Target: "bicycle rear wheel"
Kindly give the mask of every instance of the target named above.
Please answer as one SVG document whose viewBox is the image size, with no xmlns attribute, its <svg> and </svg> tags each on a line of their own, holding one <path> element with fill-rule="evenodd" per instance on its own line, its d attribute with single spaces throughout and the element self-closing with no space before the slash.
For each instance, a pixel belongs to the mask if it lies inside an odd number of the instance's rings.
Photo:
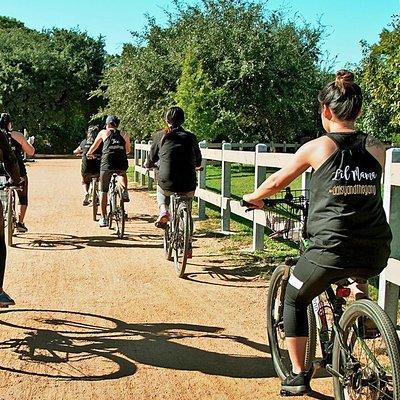
<svg viewBox="0 0 400 400">
<path fill-rule="evenodd" d="M 344 378 L 334 377 L 334 387 L 335 399 L 357 400 L 394 399 L 400 399 L 400 346 L 395 327 L 389 317 L 377 304 L 370 300 L 360 300 L 353 303 L 346 309 L 339 322 L 341 329 L 342 335 L 336 335 L 333 350 L 333 369 L 341 374 Z M 365 318 L 369 319 L 368 324 L 375 329 L 374 335 L 365 330 L 366 323 Z"/>
<path fill-rule="evenodd" d="M 267 295 L 266 311 L 267 315 L 267 334 L 269 342 L 271 356 L 276 374 L 283 380 L 288 376 L 291 370 L 291 363 L 285 341 L 285 336 L 283 322 L 283 301 L 287 283 L 284 279 L 285 266 L 281 265 L 275 269 L 271 277 L 269 288 Z M 315 317 L 311 304 L 307 310 L 307 314 L 309 330 L 309 336 L 306 349 L 305 365 L 308 370 L 311 364 L 315 357 L 316 347 L 316 324 Z"/>
<path fill-rule="evenodd" d="M 108 209 L 109 207 L 108 214 L 108 227 L 109 229 L 113 229 L 113 221 L 115 210 L 114 212 L 115 208 L 114 202 L 115 204 L 114 195 L 115 197 L 114 193 L 109 192 L 108 197 L 109 195 L 108 204 Z"/>
<path fill-rule="evenodd" d="M 178 218 L 176 225 L 176 232 L 174 232 L 174 246 L 173 253 L 175 269 L 178 277 L 183 278 L 187 262 L 187 257 L 189 248 L 190 232 L 190 227 L 188 211 L 185 207 L 180 207 L 179 205 L 177 213 L 175 217 Z"/>
<path fill-rule="evenodd" d="M 123 189 L 122 187 L 118 185 L 118 187 L 115 193 L 115 203 L 116 207 L 115 212 L 115 216 L 117 235 L 119 238 L 123 238 L 124 234 L 125 226 L 125 213 L 124 206 L 123 193 Z"/>
<path fill-rule="evenodd" d="M 14 190 L 10 189 L 9 189 L 8 193 L 8 197 L 7 218 L 7 242 L 9 246 L 12 246 L 13 242 L 13 235 L 15 227 L 15 197 Z"/>
</svg>

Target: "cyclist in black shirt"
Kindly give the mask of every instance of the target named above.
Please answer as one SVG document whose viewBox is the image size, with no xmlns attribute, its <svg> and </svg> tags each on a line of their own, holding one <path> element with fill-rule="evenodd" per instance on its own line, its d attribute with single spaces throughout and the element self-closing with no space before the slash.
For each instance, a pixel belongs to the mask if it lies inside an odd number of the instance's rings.
<svg viewBox="0 0 400 400">
<path fill-rule="evenodd" d="M 385 148 L 377 139 L 355 129 L 355 121 L 361 112 L 362 96 L 360 87 L 354 83 L 354 76 L 350 71 L 342 70 L 337 72 L 335 81 L 328 84 L 319 94 L 322 124 L 328 134 L 303 145 L 288 165 L 272 175 L 254 192 L 244 196 L 245 200 L 262 209 L 263 204 L 262 199 L 271 196 L 287 186 L 294 179 L 310 167 L 314 170 L 310 185 L 310 204 L 307 229 L 309 245 L 301 257 L 290 277 L 285 295 L 284 312 L 284 324 L 286 343 L 292 363 L 293 371 L 282 383 L 282 389 L 293 394 L 301 394 L 310 390 L 310 375 L 304 369 L 305 350 L 308 335 L 307 308 L 314 298 L 326 290 L 329 285 L 341 279 L 354 277 L 367 279 L 379 274 L 386 266 L 390 251 L 391 233 L 382 204 L 380 183 L 385 159 Z"/>
<path fill-rule="evenodd" d="M 100 190 L 102 194 L 100 197 L 100 203 L 102 216 L 99 221 L 99 226 L 104 227 L 108 226 L 107 215 L 107 195 L 110 181 L 113 174 L 115 173 L 120 177 L 119 181 L 124 188 L 123 197 L 124 202 L 129 200 L 127 189 L 128 185 L 126 172 L 128 168 L 128 162 L 127 155 L 131 149 L 129 135 L 123 134 L 117 129 L 120 121 L 116 116 L 111 115 L 106 118 L 106 129 L 100 131 L 92 145 L 87 153 L 88 158 L 93 157 L 96 150 L 103 143 L 100 171 Z"/>
<path fill-rule="evenodd" d="M 10 146 L 6 130 L 0 129 L 0 161 L 3 162 L 4 168 L 11 180 L 11 185 L 21 185 L 21 180 L 17 159 L 14 154 Z M 0 306 L 6 307 L 15 304 L 14 300 L 6 293 L 4 292 L 3 288 L 6 260 L 6 249 L 4 229 L 3 205 L 0 200 Z"/>
<path fill-rule="evenodd" d="M 160 212 L 159 216 L 155 224 L 160 228 L 165 228 L 170 217 L 169 213 L 170 195 L 173 193 L 179 193 L 193 198 L 197 182 L 196 173 L 196 168 L 201 166 L 202 158 L 198 143 L 195 135 L 182 128 L 184 121 L 184 111 L 179 107 L 171 107 L 166 113 L 165 120 L 168 125 L 167 129 L 159 132 L 155 135 L 146 164 L 146 168 L 152 168 L 157 164 L 159 169 L 157 180 L 157 200 Z"/>
<path fill-rule="evenodd" d="M 84 198 L 82 204 L 85 206 L 89 204 L 89 189 L 90 183 L 93 177 L 99 177 L 100 173 L 100 164 L 102 152 L 102 145 L 101 143 L 94 153 L 92 159 L 87 159 L 87 153 L 89 149 L 94 142 L 99 132 L 98 126 L 89 126 L 87 136 L 74 151 L 73 153 L 78 156 L 82 156 L 81 172 L 82 178 L 82 183 L 84 191 Z"/>
<path fill-rule="evenodd" d="M 19 210 L 18 221 L 16 224 L 16 228 L 18 232 L 23 233 L 27 231 L 24 221 L 28 205 L 28 177 L 24 162 L 24 152 L 29 156 L 34 155 L 35 149 L 32 145 L 35 137 L 31 137 L 27 140 L 22 133 L 12 130 L 12 121 L 10 115 L 7 113 L 2 113 L 0 117 L 0 128 L 6 132 L 10 145 L 17 159 L 21 178 L 23 179 L 22 190 L 18 191 L 19 205 Z"/>
</svg>

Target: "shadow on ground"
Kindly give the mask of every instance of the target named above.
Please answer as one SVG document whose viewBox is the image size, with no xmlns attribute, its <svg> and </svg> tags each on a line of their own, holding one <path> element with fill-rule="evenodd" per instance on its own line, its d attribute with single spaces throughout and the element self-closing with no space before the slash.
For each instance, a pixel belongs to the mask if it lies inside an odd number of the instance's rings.
<svg viewBox="0 0 400 400">
<path fill-rule="evenodd" d="M 57 379 L 95 381 L 121 378 L 135 374 L 137 363 L 156 367 L 188 371 L 199 371 L 205 374 L 239 378 L 267 378 L 275 375 L 270 358 L 267 358 L 268 346 L 251 341 L 244 337 L 223 334 L 224 329 L 219 327 L 178 323 L 130 323 L 109 317 L 87 313 L 57 310 L 42 310 L 22 309 L 0 312 L 0 326 L 12 328 L 16 337 L 0 343 L 0 370 L 26 375 L 40 376 Z M 218 349 L 224 348 L 223 342 L 237 342 L 250 349 L 262 352 L 265 356 L 250 356 L 205 350 L 192 346 L 191 338 L 202 344 L 207 343 L 208 347 Z M 21 319 L 21 315 L 27 323 L 23 326 L 13 322 Z"/>
</svg>

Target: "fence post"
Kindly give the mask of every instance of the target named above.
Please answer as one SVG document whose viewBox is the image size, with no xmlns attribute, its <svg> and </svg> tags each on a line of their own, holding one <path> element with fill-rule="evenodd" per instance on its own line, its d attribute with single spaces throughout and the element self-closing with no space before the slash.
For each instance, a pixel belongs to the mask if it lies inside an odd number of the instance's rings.
<svg viewBox="0 0 400 400">
<path fill-rule="evenodd" d="M 148 176 L 148 190 L 151 191 L 153 190 L 153 186 L 154 180 L 150 177 L 150 173 Z M 150 145 L 151 146 L 153 142 L 154 141 L 150 140 L 148 141 L 148 145 Z"/>
<path fill-rule="evenodd" d="M 226 161 L 225 160 L 225 152 L 232 149 L 231 143 L 222 143 L 222 166 L 221 189 L 221 227 L 222 231 L 227 232 L 230 230 L 230 207 L 231 185 L 231 163 Z"/>
<path fill-rule="evenodd" d="M 400 229 L 400 221 L 399 217 L 400 213 L 400 202 L 398 201 L 400 193 L 400 187 L 391 185 L 392 167 L 393 163 L 400 163 L 400 149 L 394 148 L 396 149 L 391 149 L 386 152 L 386 158 L 384 188 L 384 206 L 387 218 L 393 233 L 393 239 L 391 245 L 391 253 L 390 257 L 399 260 L 400 258 L 400 236 L 398 233 Z M 379 290 L 378 303 L 386 312 L 394 324 L 396 325 L 397 321 L 397 313 L 399 294 L 399 286 L 390 281 L 390 276 L 387 276 L 386 269 L 384 269 L 380 275 L 379 280 Z"/>
<path fill-rule="evenodd" d="M 203 170 L 199 172 L 198 184 L 198 188 L 201 189 L 205 189 L 206 187 L 206 173 L 207 159 L 203 158 L 202 161 L 202 166 Z M 198 216 L 199 220 L 205 220 L 206 218 L 206 204 L 205 200 L 201 199 L 201 197 L 198 197 Z M 207 147 L 207 142 L 204 140 L 200 142 L 199 143 L 200 150 L 202 149 L 206 149 Z"/>
<path fill-rule="evenodd" d="M 267 145 L 263 144 L 257 144 L 255 151 L 255 189 L 257 189 L 265 179 L 266 175 L 267 168 L 264 166 L 260 166 L 258 154 L 263 153 L 267 153 L 268 149 Z M 258 250 L 262 250 L 264 246 L 264 226 L 257 224 L 255 220 L 253 222 L 253 251 Z M 254 211 L 254 216 L 255 216 L 257 211 Z"/>
<path fill-rule="evenodd" d="M 242 140 L 240 140 L 239 143 L 239 150 L 242 151 L 244 150 L 244 146 L 243 145 L 244 141 Z M 243 164 L 239 164 L 239 172 L 242 173 L 243 169 Z"/>
<path fill-rule="evenodd" d="M 137 170 L 137 166 L 139 166 L 140 152 L 139 148 L 138 150 L 137 147 L 137 146 L 140 142 L 136 138 L 134 146 L 134 158 L 135 168 L 134 175 L 134 179 L 136 183 L 139 183 L 139 171 Z"/>
<path fill-rule="evenodd" d="M 287 144 L 285 140 L 283 143 L 283 153 L 286 153 L 287 151 Z"/>
<path fill-rule="evenodd" d="M 143 167 L 144 169 L 146 157 L 146 151 L 145 149 L 141 149 L 140 165 L 142 169 Z M 145 186 L 145 173 L 144 175 L 142 170 L 140 173 L 140 182 L 141 186 Z M 142 140 L 140 144 L 145 145 L 146 143 L 146 141 Z"/>
</svg>

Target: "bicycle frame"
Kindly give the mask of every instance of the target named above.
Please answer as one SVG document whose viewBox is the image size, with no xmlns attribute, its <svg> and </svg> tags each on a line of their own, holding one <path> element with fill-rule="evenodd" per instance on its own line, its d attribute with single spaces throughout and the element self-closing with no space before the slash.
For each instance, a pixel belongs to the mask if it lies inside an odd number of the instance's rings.
<svg viewBox="0 0 400 400">
<path fill-rule="evenodd" d="M 172 249 L 178 239 L 177 235 L 178 229 L 178 225 L 179 221 L 177 217 L 179 209 L 183 207 L 188 210 L 189 215 L 191 221 L 191 212 L 192 206 L 191 208 L 193 198 L 186 196 L 181 195 L 175 192 L 171 197 L 171 219 L 169 224 L 171 231 L 171 241 L 170 245 Z M 191 224 L 191 236 L 192 234 L 192 222 Z"/>
</svg>

